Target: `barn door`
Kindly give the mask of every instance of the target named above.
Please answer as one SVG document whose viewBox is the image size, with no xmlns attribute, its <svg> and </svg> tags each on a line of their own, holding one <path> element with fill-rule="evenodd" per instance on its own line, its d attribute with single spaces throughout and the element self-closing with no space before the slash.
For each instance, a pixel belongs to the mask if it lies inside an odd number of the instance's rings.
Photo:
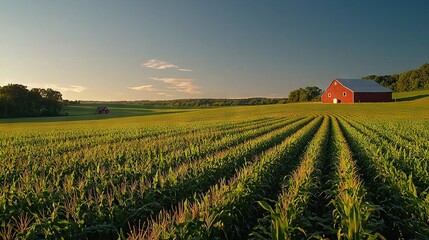
<svg viewBox="0 0 429 240">
<path fill-rule="evenodd" d="M 334 104 L 341 103 L 341 100 L 336 98 L 334 98 L 333 101 Z"/>
</svg>

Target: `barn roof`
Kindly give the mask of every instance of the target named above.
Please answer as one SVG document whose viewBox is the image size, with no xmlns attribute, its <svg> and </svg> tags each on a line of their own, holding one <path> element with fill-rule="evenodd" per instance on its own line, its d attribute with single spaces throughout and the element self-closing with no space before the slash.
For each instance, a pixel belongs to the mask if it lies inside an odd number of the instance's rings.
<svg viewBox="0 0 429 240">
<path fill-rule="evenodd" d="M 376 81 L 372 80 L 354 79 L 335 79 L 339 82 L 344 86 L 350 89 L 351 91 L 356 92 L 393 92 L 393 91 L 389 89 L 379 85 Z"/>
</svg>

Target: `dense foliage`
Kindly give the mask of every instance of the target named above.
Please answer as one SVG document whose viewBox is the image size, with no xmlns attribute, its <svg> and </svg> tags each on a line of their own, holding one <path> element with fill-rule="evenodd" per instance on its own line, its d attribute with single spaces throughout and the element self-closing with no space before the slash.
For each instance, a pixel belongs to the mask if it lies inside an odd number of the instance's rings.
<svg viewBox="0 0 429 240">
<path fill-rule="evenodd" d="M 319 101 L 321 100 L 321 96 L 323 92 L 322 89 L 319 88 L 315 86 L 307 86 L 307 87 L 294 90 L 290 92 L 288 100 L 290 102 L 304 102 L 315 101 Z"/>
<path fill-rule="evenodd" d="M 130 101 L 125 101 L 111 102 L 114 103 L 137 104 L 141 105 L 150 106 L 182 106 L 197 107 L 220 106 L 237 106 L 256 105 L 279 104 L 286 103 L 288 99 L 284 98 L 247 98 L 243 99 L 187 99 L 165 100 L 152 100 Z"/>
<path fill-rule="evenodd" d="M 427 63 L 421 66 L 420 68 L 411 70 L 398 74 L 378 76 L 379 75 L 369 75 L 362 78 L 364 79 L 370 79 L 374 80 L 381 85 L 398 92 L 410 91 L 423 90 L 429 89 L 429 64 Z"/>
<path fill-rule="evenodd" d="M 35 88 L 28 90 L 26 86 L 18 84 L 10 84 L 5 86 L 0 86 L 0 117 L 14 117 L 37 116 L 55 116 L 60 115 L 63 108 L 63 102 L 61 93 L 52 89 Z"/>
<path fill-rule="evenodd" d="M 429 172 L 428 168 L 429 150 L 429 106 L 425 103 L 389 103 L 366 105 L 338 105 L 298 104 L 207 109 L 177 114 L 73 122 L 0 124 L 0 238 L 8 239 L 249 239 L 426 239 L 429 234 Z"/>
</svg>

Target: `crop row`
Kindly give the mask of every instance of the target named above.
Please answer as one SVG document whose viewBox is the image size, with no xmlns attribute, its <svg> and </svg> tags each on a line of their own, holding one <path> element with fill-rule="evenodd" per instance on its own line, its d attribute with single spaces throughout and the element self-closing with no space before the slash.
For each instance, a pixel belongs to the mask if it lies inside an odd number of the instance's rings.
<svg viewBox="0 0 429 240">
<path fill-rule="evenodd" d="M 109 141 L 115 141 L 123 139 L 134 139 L 152 136 L 167 136 L 173 133 L 176 134 L 182 134 L 202 130 L 208 128 L 220 130 L 226 130 L 275 120 L 277 118 L 271 117 L 265 117 L 263 118 L 249 119 L 240 121 L 224 122 L 211 122 L 195 124 L 183 123 L 176 123 L 172 126 L 170 125 L 154 124 L 143 126 L 129 126 L 105 128 L 94 126 L 94 124 L 89 124 L 78 129 L 72 128 L 61 128 L 59 132 L 57 129 L 39 130 L 20 132 L 16 130 L 12 132 L 4 131 L 0 140 L 0 146 L 4 147 L 9 146 L 18 146 L 29 145 L 34 146 L 56 144 L 60 144 L 63 142 L 99 139 L 100 142 Z"/>
<path fill-rule="evenodd" d="M 75 136 L 62 137 L 56 140 L 55 136 L 35 136 L 36 142 L 26 142 L 22 139 L 17 143 L 10 143 L 0 150 L 0 156 L 4 156 L 5 160 L 10 161 L 22 159 L 44 158 L 55 158 L 71 152 L 73 154 L 74 152 L 82 149 L 81 154 L 86 150 L 121 148 L 123 144 L 134 145 L 139 144 L 143 146 L 150 144 L 154 146 L 163 146 L 164 148 L 168 146 L 177 146 L 181 143 L 184 144 L 203 138 L 218 138 L 224 134 L 233 133 L 238 130 L 242 131 L 279 121 L 278 119 L 264 119 L 261 121 L 253 121 L 228 125 L 224 124 L 208 125 L 187 126 L 183 128 L 177 127 L 172 127 L 156 129 L 144 128 L 120 130 L 110 129 L 107 131 L 102 131 L 99 135 L 97 132 L 93 135 Z M 76 131 L 77 135 L 81 131 Z"/>
<path fill-rule="evenodd" d="M 417 188 L 413 181 L 412 175 L 407 174 L 396 167 L 387 155 L 383 154 L 382 148 L 370 141 L 372 138 L 360 132 L 346 121 L 341 121 L 341 127 L 345 134 L 347 139 L 351 145 L 355 156 L 359 159 L 361 171 L 365 172 L 366 181 L 371 188 L 373 202 L 380 203 L 382 216 L 381 217 L 386 225 L 385 230 L 382 234 L 389 239 L 401 237 L 410 238 L 422 238 L 429 235 L 427 223 L 429 219 L 428 204 L 428 199 L 426 191 L 418 193 Z"/>
<path fill-rule="evenodd" d="M 364 125 L 349 121 L 348 122 L 349 124 L 364 135 L 369 137 L 372 144 L 378 146 L 383 155 L 391 163 L 397 168 L 408 174 L 413 174 L 415 183 L 418 189 L 422 191 L 429 186 L 429 167 L 428 162 L 424 159 L 429 159 L 425 156 L 425 152 L 415 146 L 417 145 L 410 146 L 401 138 L 394 138 L 391 133 L 387 133 L 385 132 L 381 133 Z"/>
<path fill-rule="evenodd" d="M 259 133 L 251 136 L 257 138 L 248 140 L 224 151 L 217 152 L 200 160 L 188 161 L 175 168 L 163 173 L 159 172 L 151 179 L 139 172 L 144 164 L 138 159 L 122 162 L 117 158 L 104 162 L 114 166 L 115 171 L 95 165 L 79 166 L 79 168 L 70 169 L 67 176 L 65 171 L 60 171 L 60 166 L 49 166 L 47 161 L 44 166 L 49 168 L 46 176 L 53 176 L 55 181 L 47 181 L 45 176 L 33 176 L 29 171 L 10 184 L 3 183 L 1 201 L 2 211 L 1 217 L 4 221 L 26 217 L 31 213 L 32 215 L 28 224 L 26 234 L 33 235 L 56 236 L 83 236 L 89 234 L 116 232 L 118 228 L 130 220 L 137 217 L 143 218 L 185 197 L 191 196 L 200 187 L 202 191 L 209 188 L 219 177 L 233 174 L 235 168 L 252 159 L 256 152 L 266 149 L 309 122 L 311 118 L 298 121 L 294 120 L 264 128 Z M 91 165 L 97 162 L 86 161 Z M 64 179 L 61 185 L 60 179 Z"/>
<path fill-rule="evenodd" d="M 264 196 L 270 196 L 277 191 L 278 182 L 296 165 L 302 150 L 320 126 L 322 118 L 319 118 L 284 140 L 278 145 L 260 155 L 255 162 L 248 165 L 239 171 L 236 176 L 228 181 L 222 181 L 218 184 L 210 188 L 208 192 L 193 201 L 186 201 L 181 204 L 172 212 L 161 212 L 156 219 L 151 221 L 143 228 L 131 231 L 131 238 L 158 239 L 211 239 L 217 236 L 223 236 L 229 239 L 243 238 L 249 231 L 249 222 L 257 216 L 258 210 L 253 204 L 256 200 L 262 200 Z"/>
<path fill-rule="evenodd" d="M 106 130 L 100 128 L 44 132 L 0 133 L 0 238 L 9 239 L 19 238 L 112 239 L 120 238 L 141 239 L 322 239 L 327 238 L 350 239 L 425 239 L 429 234 L 429 153 L 427 123 L 422 121 L 408 128 L 406 121 L 389 122 L 364 121 L 358 115 L 335 114 L 328 116 L 254 118 L 228 122 L 209 121 L 198 124 L 181 123 L 176 126 L 158 124 L 142 127 L 122 127 Z"/>
<path fill-rule="evenodd" d="M 337 119 L 333 120 L 333 138 L 332 140 L 333 148 L 336 158 L 335 162 L 336 166 L 336 174 L 332 191 L 331 202 L 335 208 L 333 212 L 334 222 L 334 227 L 337 229 L 337 237 L 347 239 L 359 239 L 370 238 L 375 239 L 379 234 L 374 232 L 377 225 L 377 221 L 370 221 L 374 211 L 378 210 L 377 206 L 367 201 L 366 196 L 366 189 L 357 171 L 356 165 L 353 159 L 352 154 L 339 126 Z"/>
<path fill-rule="evenodd" d="M 273 208 L 266 202 L 260 202 L 261 206 L 268 211 L 268 215 L 259 224 L 252 235 L 256 239 L 292 239 L 336 237 L 340 239 L 358 239 L 383 237 L 376 231 L 380 224 L 374 216 L 378 211 L 378 207 L 366 200 L 366 190 L 355 165 L 352 154 L 335 117 L 330 122 L 326 121 L 322 126 L 319 133 L 309 145 L 299 167 L 283 185 L 283 190 Z M 323 190 L 323 195 L 326 199 L 325 204 L 320 207 L 332 210 L 332 217 L 322 219 L 323 215 L 314 215 L 312 206 L 312 201 L 320 199 L 314 195 L 321 190 L 322 184 L 318 184 L 322 178 L 321 174 L 330 174 L 329 187 Z M 322 172 L 323 163 L 327 164 L 330 172 Z M 322 231 L 318 231 L 317 225 L 323 226 Z M 333 161 L 328 164 L 326 160 Z"/>
<path fill-rule="evenodd" d="M 328 140 L 330 133 L 330 118 L 326 117 L 324 121 L 313 139 L 309 144 L 298 167 L 289 178 L 285 178 L 282 184 L 282 191 L 275 204 L 274 208 L 266 201 L 259 201 L 259 204 L 269 213 L 264 219 L 260 220 L 260 224 L 256 227 L 251 235 L 256 239 L 281 239 L 302 238 L 306 233 L 306 226 L 308 226 L 308 220 L 305 219 L 306 213 L 309 209 L 309 202 L 313 193 L 318 186 L 321 172 L 322 159 L 327 147 Z"/>
<path fill-rule="evenodd" d="M 201 132 L 194 134 L 185 134 L 185 136 L 176 136 L 166 137 L 163 143 L 163 139 L 155 138 L 146 138 L 142 140 L 109 145 L 101 144 L 97 147 L 76 151 L 59 156 L 37 157 L 30 155 L 24 159 L 18 158 L 11 159 L 5 158 L 4 168 L 0 170 L 0 180 L 6 179 L 8 181 L 13 181 L 13 175 L 23 175 L 23 172 L 29 171 L 38 175 L 44 174 L 46 170 L 44 166 L 48 164 L 58 165 L 55 171 L 66 173 L 71 171 L 67 168 L 79 169 L 81 171 L 87 168 L 85 166 L 91 167 L 91 164 L 108 163 L 106 160 L 115 161 L 125 161 L 132 162 L 135 160 L 141 163 L 152 160 L 158 162 L 158 159 L 164 160 L 168 157 L 172 158 L 177 155 L 188 158 L 191 155 L 197 155 L 211 150 L 216 150 L 217 145 L 226 145 L 234 141 L 230 141 L 231 136 L 239 137 L 243 134 L 255 133 L 260 127 L 273 127 L 277 121 L 271 123 L 243 128 L 232 129 L 222 132 L 211 133 L 209 132 Z M 32 151 L 37 152 L 37 148 Z M 175 150 L 175 154 L 170 153 Z M 169 143 L 171 145 L 163 145 Z M 169 154 L 171 156 L 163 156 Z M 49 147 L 54 149 L 54 146 Z"/>
</svg>

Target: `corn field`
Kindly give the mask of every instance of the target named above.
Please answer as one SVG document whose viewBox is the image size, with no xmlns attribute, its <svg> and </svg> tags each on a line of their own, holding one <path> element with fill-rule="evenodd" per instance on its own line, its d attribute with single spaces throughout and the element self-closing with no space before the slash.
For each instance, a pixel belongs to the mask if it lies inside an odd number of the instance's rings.
<svg viewBox="0 0 429 240">
<path fill-rule="evenodd" d="M 3 239 L 326 239 L 427 239 L 429 235 L 429 120 L 403 115 L 387 120 L 385 115 L 369 112 L 370 118 L 363 116 L 364 111 L 308 111 L 303 114 L 272 108 L 266 114 L 250 111 L 225 119 L 215 115 L 207 115 L 202 111 L 193 115 L 177 114 L 183 117 L 149 123 L 136 117 L 132 123 L 124 124 L 118 120 L 113 124 L 96 121 L 87 121 L 78 126 L 71 124 L 65 126 L 43 125 L 34 128 L 28 125 L 22 128 L 7 124 L 0 125 L 0 234 Z"/>
</svg>

